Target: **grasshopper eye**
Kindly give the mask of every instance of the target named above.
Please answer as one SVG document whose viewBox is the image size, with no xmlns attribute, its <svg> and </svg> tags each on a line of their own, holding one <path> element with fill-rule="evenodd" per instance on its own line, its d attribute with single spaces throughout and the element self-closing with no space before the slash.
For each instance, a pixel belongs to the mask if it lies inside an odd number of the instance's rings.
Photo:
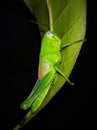
<svg viewBox="0 0 97 130">
<path fill-rule="evenodd" d="M 48 35 L 46 36 L 53 37 L 53 34 L 49 31 L 45 33 Z"/>
</svg>

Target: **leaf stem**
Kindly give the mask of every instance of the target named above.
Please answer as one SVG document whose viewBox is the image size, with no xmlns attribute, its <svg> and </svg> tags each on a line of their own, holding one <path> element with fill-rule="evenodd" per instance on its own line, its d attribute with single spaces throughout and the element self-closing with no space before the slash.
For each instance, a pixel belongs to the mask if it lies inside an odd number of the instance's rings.
<svg viewBox="0 0 97 130">
<path fill-rule="evenodd" d="M 53 24 L 52 17 L 52 13 L 51 9 L 50 2 L 51 1 L 47 0 L 47 6 L 49 15 L 49 19 L 50 31 L 53 31 Z"/>
</svg>

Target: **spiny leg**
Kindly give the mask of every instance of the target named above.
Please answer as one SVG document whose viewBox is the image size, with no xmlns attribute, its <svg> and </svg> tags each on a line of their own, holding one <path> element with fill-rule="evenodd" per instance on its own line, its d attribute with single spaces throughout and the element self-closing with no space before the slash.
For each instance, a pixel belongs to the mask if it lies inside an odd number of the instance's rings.
<svg viewBox="0 0 97 130">
<path fill-rule="evenodd" d="M 58 67 L 55 67 L 56 71 L 66 80 L 69 84 L 73 86 L 75 84 L 73 83 L 65 76 L 63 72 L 62 73 Z"/>
<path fill-rule="evenodd" d="M 62 50 L 69 46 L 83 42 L 87 41 L 85 40 L 87 39 L 82 39 L 80 40 L 79 40 L 72 42 L 67 43 L 63 45 L 62 45 L 60 50 Z"/>
<path fill-rule="evenodd" d="M 67 43 L 61 46 L 60 51 L 64 49 L 69 46 L 79 43 L 84 42 L 87 40 L 85 39 L 80 39 L 82 40 L 78 40 L 73 42 Z M 56 71 L 62 76 L 63 76 L 66 81 L 71 85 L 73 85 L 75 84 L 71 82 L 60 70 L 56 65 L 55 67 Z"/>
</svg>

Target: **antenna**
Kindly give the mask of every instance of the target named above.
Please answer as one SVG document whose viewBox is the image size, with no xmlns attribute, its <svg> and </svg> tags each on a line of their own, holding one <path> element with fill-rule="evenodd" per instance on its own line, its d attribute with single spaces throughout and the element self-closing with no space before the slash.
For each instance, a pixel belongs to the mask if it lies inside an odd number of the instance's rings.
<svg viewBox="0 0 97 130">
<path fill-rule="evenodd" d="M 43 25 L 33 20 L 29 20 L 29 21 L 34 23 L 43 28 L 47 31 L 48 31 L 48 28 L 47 28 Z"/>
</svg>

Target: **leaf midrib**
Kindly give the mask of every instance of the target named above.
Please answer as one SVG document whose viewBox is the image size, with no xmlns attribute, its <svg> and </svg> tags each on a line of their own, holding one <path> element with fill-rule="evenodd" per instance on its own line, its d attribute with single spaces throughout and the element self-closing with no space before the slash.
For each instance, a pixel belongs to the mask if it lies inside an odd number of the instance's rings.
<svg viewBox="0 0 97 130">
<path fill-rule="evenodd" d="M 53 31 L 53 21 L 52 16 L 52 12 L 49 0 L 46 0 L 48 10 L 49 20 L 50 31 L 54 32 Z"/>
</svg>

